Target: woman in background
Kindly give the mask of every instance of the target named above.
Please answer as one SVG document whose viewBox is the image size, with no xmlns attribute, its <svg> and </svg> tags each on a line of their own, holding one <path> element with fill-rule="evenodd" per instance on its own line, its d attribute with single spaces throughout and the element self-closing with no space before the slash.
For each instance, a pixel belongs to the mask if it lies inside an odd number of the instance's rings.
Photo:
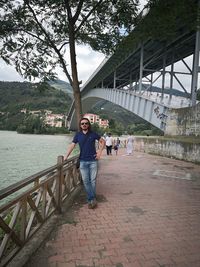
<svg viewBox="0 0 200 267">
<path fill-rule="evenodd" d="M 120 146 L 120 140 L 118 137 L 114 146 L 114 149 L 116 153 L 116 156 L 118 154 L 118 150 Z"/>
<path fill-rule="evenodd" d="M 127 155 L 131 155 L 133 153 L 133 149 L 134 137 L 130 135 L 129 135 L 127 139 L 126 145 L 126 149 Z"/>
</svg>

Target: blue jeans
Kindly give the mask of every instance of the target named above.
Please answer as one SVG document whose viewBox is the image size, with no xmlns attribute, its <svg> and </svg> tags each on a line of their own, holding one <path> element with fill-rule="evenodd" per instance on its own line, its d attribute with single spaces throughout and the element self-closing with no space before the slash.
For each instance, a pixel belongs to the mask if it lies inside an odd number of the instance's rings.
<svg viewBox="0 0 200 267">
<path fill-rule="evenodd" d="M 82 178 L 86 193 L 87 193 L 87 198 L 88 202 L 90 202 L 96 198 L 96 185 L 97 167 L 97 161 L 84 161 L 80 160 L 80 170 L 82 177 Z"/>
</svg>

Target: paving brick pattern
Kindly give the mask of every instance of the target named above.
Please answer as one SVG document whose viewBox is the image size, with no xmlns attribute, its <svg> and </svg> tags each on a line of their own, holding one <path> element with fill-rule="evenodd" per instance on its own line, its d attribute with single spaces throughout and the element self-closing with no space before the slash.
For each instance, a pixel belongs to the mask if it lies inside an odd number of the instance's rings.
<svg viewBox="0 0 200 267">
<path fill-rule="evenodd" d="M 97 186 L 98 208 L 92 210 L 87 208 L 84 192 L 70 210 L 64 213 L 62 220 L 42 248 L 32 258 L 27 267 L 47 266 L 54 267 L 172 267 L 200 267 L 200 166 L 190 163 L 162 157 L 136 152 L 130 156 L 124 156 L 125 151 L 121 149 L 118 155 L 108 156 L 104 155 L 100 161 Z"/>
</svg>

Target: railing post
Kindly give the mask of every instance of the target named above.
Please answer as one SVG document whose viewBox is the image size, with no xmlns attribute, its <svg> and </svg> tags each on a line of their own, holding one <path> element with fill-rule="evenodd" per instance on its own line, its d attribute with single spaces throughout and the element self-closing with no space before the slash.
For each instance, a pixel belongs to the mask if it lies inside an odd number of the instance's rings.
<svg viewBox="0 0 200 267">
<path fill-rule="evenodd" d="M 23 242 L 25 242 L 26 238 L 26 234 L 27 218 L 27 197 L 23 199 L 22 202 L 21 217 L 20 233 L 20 237 Z"/>
<path fill-rule="evenodd" d="M 58 164 L 57 171 L 57 175 L 56 180 L 57 178 L 56 185 L 56 197 L 57 209 L 58 213 L 62 213 L 61 204 L 62 206 L 62 182 L 63 178 L 62 180 L 63 174 L 63 156 L 58 156 L 57 161 L 57 166 Z"/>
</svg>

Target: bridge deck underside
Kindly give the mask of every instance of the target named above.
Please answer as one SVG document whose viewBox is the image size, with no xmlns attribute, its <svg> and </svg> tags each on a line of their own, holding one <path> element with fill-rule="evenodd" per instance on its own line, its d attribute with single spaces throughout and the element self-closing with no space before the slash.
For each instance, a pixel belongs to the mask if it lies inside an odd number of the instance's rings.
<svg viewBox="0 0 200 267">
<path fill-rule="evenodd" d="M 150 40 L 144 43 L 144 52 L 143 59 L 144 57 L 143 66 L 144 66 L 143 73 L 143 77 L 147 76 L 153 72 L 161 70 L 163 67 L 163 57 L 165 57 L 166 62 L 166 66 L 170 65 L 186 57 L 191 55 L 194 51 L 195 47 L 195 32 L 188 32 L 190 33 L 185 33 L 179 36 L 175 39 L 167 44 L 157 41 Z M 132 82 L 139 80 L 140 63 L 141 51 L 141 46 L 138 46 L 135 50 L 129 53 L 129 55 L 124 55 L 117 51 L 105 64 L 83 89 L 83 91 L 87 91 L 89 88 L 100 87 L 103 80 L 103 87 L 108 88 L 114 87 L 114 71 L 116 71 L 117 78 L 116 79 L 116 88 L 130 83 L 130 75 Z"/>
</svg>

